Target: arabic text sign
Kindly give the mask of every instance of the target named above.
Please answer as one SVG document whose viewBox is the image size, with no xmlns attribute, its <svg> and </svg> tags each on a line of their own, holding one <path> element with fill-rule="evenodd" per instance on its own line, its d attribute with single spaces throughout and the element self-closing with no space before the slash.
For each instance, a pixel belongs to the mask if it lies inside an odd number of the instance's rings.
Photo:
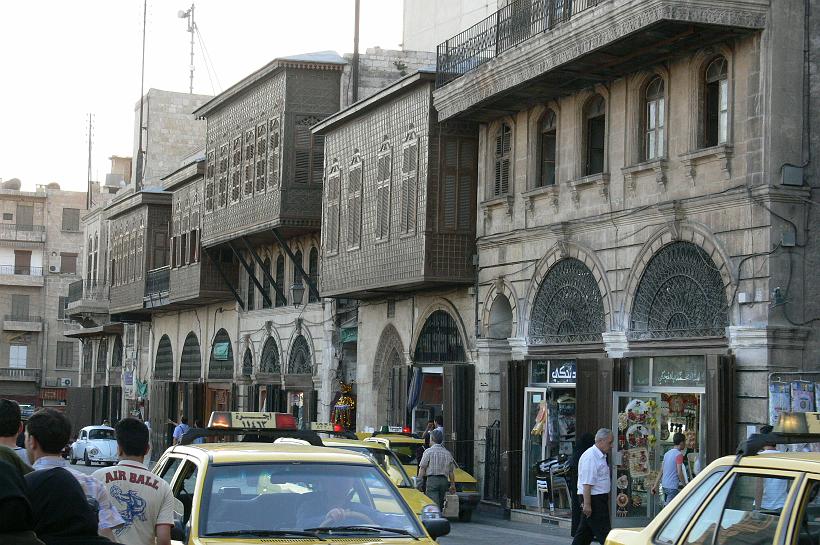
<svg viewBox="0 0 820 545">
<path fill-rule="evenodd" d="M 548 368 L 548 384 L 576 384 L 576 364 L 574 360 L 550 360 Z"/>
<path fill-rule="evenodd" d="M 274 413 L 264 412 L 235 412 L 231 414 L 233 427 L 237 428 L 252 429 L 267 429 L 276 427 Z"/>
</svg>

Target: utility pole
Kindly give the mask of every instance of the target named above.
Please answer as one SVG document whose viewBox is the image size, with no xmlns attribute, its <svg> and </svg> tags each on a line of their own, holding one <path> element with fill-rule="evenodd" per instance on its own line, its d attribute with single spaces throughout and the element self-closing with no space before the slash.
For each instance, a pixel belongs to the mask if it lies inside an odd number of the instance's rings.
<svg viewBox="0 0 820 545">
<path fill-rule="evenodd" d="M 93 204 L 92 189 L 92 118 L 92 114 L 88 112 L 88 153 L 87 176 L 87 209 L 90 210 Z"/>
<path fill-rule="evenodd" d="M 178 18 L 188 18 L 188 26 L 187 31 L 191 34 L 190 45 L 190 57 L 189 76 L 190 80 L 189 89 L 189 93 L 193 94 L 194 63 L 194 35 L 196 28 L 194 16 L 195 5 L 192 3 L 191 7 L 186 11 L 178 11 Z"/>
<path fill-rule="evenodd" d="M 353 60 L 351 72 L 352 84 L 352 102 L 354 103 L 358 101 L 359 76 L 359 37 L 360 15 L 360 0 L 355 0 L 355 17 L 354 40 L 354 45 Z"/>
<path fill-rule="evenodd" d="M 145 49 L 146 33 L 147 7 L 147 0 L 144 0 L 143 24 L 142 43 L 141 79 L 140 98 L 139 128 L 138 133 L 138 147 L 136 160 L 135 185 L 136 191 L 141 191 L 144 166 L 144 156 L 142 148 L 143 136 L 144 88 Z"/>
</svg>

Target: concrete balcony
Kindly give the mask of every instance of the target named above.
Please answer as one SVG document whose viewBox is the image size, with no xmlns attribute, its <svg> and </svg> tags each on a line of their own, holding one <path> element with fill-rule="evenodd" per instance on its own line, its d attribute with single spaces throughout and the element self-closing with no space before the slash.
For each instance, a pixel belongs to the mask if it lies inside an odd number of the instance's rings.
<svg viewBox="0 0 820 545">
<path fill-rule="evenodd" d="M 610 81 L 654 64 L 664 57 L 678 55 L 766 28 L 769 0 L 739 0 L 719 3 L 700 0 L 516 0 L 489 17 L 439 45 L 437 49 L 437 88 L 433 99 L 441 121 L 455 116 L 486 122 L 518 110 L 521 106 L 547 101 L 605 81 Z"/>
<path fill-rule="evenodd" d="M 68 305 L 67 303 L 66 313 L 69 317 L 73 317 L 83 315 L 103 315 L 108 314 L 109 310 L 108 289 L 108 285 L 88 285 L 87 281 L 79 280 L 69 284 Z"/>
<path fill-rule="evenodd" d="M 44 283 L 43 271 L 42 267 L 34 267 L 26 266 L 24 267 L 12 265 L 0 265 L 0 285 L 7 286 L 32 287 L 42 287 Z"/>
<path fill-rule="evenodd" d="M 44 225 L 21 225 L 10 223 L 0 223 L 0 245 L 4 242 L 45 242 L 46 236 Z"/>
<path fill-rule="evenodd" d="M 27 316 L 15 315 L 5 315 L 3 322 L 3 331 L 10 331 L 37 332 L 42 332 L 42 318 L 38 316 Z"/>
<path fill-rule="evenodd" d="M 39 382 L 40 380 L 41 370 L 33 368 L 18 368 L 0 367 L 0 381 L 32 382 Z"/>
</svg>

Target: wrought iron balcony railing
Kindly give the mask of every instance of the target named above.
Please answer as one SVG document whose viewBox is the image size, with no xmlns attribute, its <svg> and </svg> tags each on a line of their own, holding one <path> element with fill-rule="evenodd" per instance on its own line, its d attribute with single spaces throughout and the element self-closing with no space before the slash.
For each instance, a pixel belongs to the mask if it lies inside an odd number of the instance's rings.
<svg viewBox="0 0 820 545">
<path fill-rule="evenodd" d="M 7 265 L 0 265 L 0 275 L 19 275 L 42 276 L 43 272 L 43 268 L 41 267 Z"/>
<path fill-rule="evenodd" d="M 437 46 L 436 87 L 440 87 L 458 78 L 512 48 L 539 34 L 547 32 L 585 11 L 599 4 L 605 0 L 516 0 L 478 23 Z"/>
<path fill-rule="evenodd" d="M 0 223 L 0 239 L 7 240 L 43 241 L 45 238 L 45 227 L 42 225 L 30 225 L 11 223 Z"/>
<path fill-rule="evenodd" d="M 42 318 L 39 316 L 16 314 L 13 313 L 4 315 L 4 321 L 30 322 L 41 322 Z"/>
<path fill-rule="evenodd" d="M 170 266 L 166 266 L 154 270 L 148 271 L 146 278 L 145 291 L 145 296 L 149 297 L 153 295 L 157 295 L 168 292 L 170 288 Z"/>
<path fill-rule="evenodd" d="M 0 381 L 40 381 L 40 369 L 34 368 L 24 368 L 0 367 Z"/>
</svg>

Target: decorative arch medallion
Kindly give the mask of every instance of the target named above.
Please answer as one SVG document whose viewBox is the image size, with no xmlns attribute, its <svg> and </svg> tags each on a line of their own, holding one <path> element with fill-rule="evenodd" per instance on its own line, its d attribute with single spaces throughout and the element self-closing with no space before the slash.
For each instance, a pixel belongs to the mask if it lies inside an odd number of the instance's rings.
<svg viewBox="0 0 820 545">
<path fill-rule="evenodd" d="M 313 371 L 310 348 L 306 339 L 302 335 L 298 335 L 294 340 L 290 350 L 288 366 L 288 374 L 305 374 L 310 375 Z"/>
<path fill-rule="evenodd" d="M 158 344 L 156 353 L 154 371 L 154 378 L 160 380 L 172 380 L 173 376 L 173 355 L 171 342 L 168 335 L 163 335 Z"/>
<path fill-rule="evenodd" d="M 233 378 L 233 356 L 231 339 L 225 328 L 219 330 L 214 338 L 210 354 L 208 376 L 209 379 L 225 379 L 229 380 Z"/>
<path fill-rule="evenodd" d="M 278 347 L 273 337 L 269 337 L 264 344 L 261 357 L 259 373 L 281 373 L 281 368 Z"/>
<path fill-rule="evenodd" d="M 194 332 L 189 332 L 185 339 L 182 352 L 181 360 L 180 373 L 179 377 L 181 381 L 198 381 L 201 375 L 201 358 L 200 345 L 197 337 Z"/>
<path fill-rule="evenodd" d="M 250 347 L 247 347 L 244 353 L 242 367 L 242 375 L 245 377 L 250 377 L 253 372 L 253 356 Z"/>
</svg>

